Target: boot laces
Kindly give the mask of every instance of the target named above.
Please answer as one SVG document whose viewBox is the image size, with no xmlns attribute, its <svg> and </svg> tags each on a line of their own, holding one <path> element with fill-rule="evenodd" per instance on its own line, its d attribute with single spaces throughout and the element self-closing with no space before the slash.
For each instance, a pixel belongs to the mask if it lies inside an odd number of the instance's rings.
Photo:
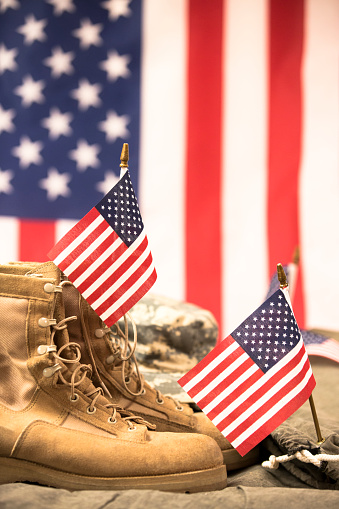
<svg viewBox="0 0 339 509">
<path fill-rule="evenodd" d="M 111 368 L 113 369 L 117 362 L 121 361 L 122 377 L 123 385 L 127 392 L 133 396 L 137 396 L 146 393 L 144 376 L 140 373 L 138 362 L 135 355 L 135 351 L 137 344 L 137 328 L 135 322 L 129 313 L 124 314 L 124 332 L 121 328 L 118 322 L 114 325 L 115 331 L 104 325 L 102 328 L 103 332 L 108 333 L 110 340 L 109 345 L 114 358 Z M 170 395 L 163 395 L 158 389 L 154 388 L 156 395 L 156 400 L 158 404 L 163 404 L 166 399 L 171 400 L 175 405 L 177 410 L 182 411 L 184 408 L 177 400 Z M 133 392 L 128 386 L 130 378 L 133 374 L 136 376 L 138 383 L 139 390 L 137 392 Z M 130 320 L 133 330 L 133 341 L 132 346 L 129 340 L 128 319 Z"/>
<path fill-rule="evenodd" d="M 70 400 L 74 402 L 79 398 L 78 394 L 75 389 L 80 386 L 87 376 L 91 379 L 92 373 L 92 365 L 80 364 L 81 354 L 81 350 L 79 345 L 74 342 L 69 342 L 59 348 L 58 351 L 51 351 L 50 353 L 57 363 L 67 369 L 60 369 L 56 372 L 58 376 L 58 380 L 62 383 L 70 387 Z M 108 421 L 113 424 L 117 423 L 119 417 L 128 424 L 128 429 L 132 430 L 136 429 L 133 422 L 145 425 L 151 429 L 155 429 L 155 426 L 149 423 L 142 418 L 137 416 L 115 404 L 111 403 L 106 403 L 103 407 L 112 411 Z M 87 408 L 87 413 L 91 414 L 95 413 L 97 400 L 100 396 L 104 396 L 104 390 L 100 387 L 94 387 L 91 383 L 91 388 L 87 391 L 81 390 L 81 392 L 91 400 L 90 404 Z M 54 344 L 54 337 L 57 331 L 64 330 L 67 326 L 67 322 L 77 319 L 76 315 L 61 319 L 57 324 L 52 324 L 51 343 Z M 67 349 L 72 350 L 73 358 L 61 354 Z"/>
</svg>

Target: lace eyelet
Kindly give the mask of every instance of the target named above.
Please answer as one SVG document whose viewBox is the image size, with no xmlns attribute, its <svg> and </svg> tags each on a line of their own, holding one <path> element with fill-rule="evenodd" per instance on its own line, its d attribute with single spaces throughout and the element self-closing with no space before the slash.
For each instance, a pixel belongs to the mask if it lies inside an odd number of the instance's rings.
<svg viewBox="0 0 339 509">
<path fill-rule="evenodd" d="M 96 407 L 92 407 L 94 408 L 92 410 L 90 406 L 88 407 L 87 408 L 87 413 L 90 414 L 90 415 L 95 413 L 96 411 Z"/>
<path fill-rule="evenodd" d="M 177 406 L 176 409 L 178 411 L 183 411 L 184 409 L 184 407 L 182 406 Z"/>
<path fill-rule="evenodd" d="M 164 401 L 163 399 L 158 399 L 157 397 L 156 402 L 156 403 L 161 405 L 162 403 L 163 405 Z"/>
<path fill-rule="evenodd" d="M 141 395 L 145 395 L 146 394 L 146 390 L 144 388 L 141 393 Z"/>
<path fill-rule="evenodd" d="M 115 424 L 117 423 L 117 419 L 114 418 L 113 420 L 111 416 L 110 418 L 109 416 L 108 421 L 110 424 Z"/>
<path fill-rule="evenodd" d="M 113 364 L 114 360 L 114 357 L 115 356 L 111 355 L 107 357 L 106 360 L 106 364 L 109 365 Z"/>
<path fill-rule="evenodd" d="M 133 431 L 137 429 L 134 425 L 133 427 L 128 427 L 128 431 Z"/>
<path fill-rule="evenodd" d="M 128 384 L 129 384 L 131 380 L 130 377 L 126 377 L 125 379 L 125 383 Z"/>
<path fill-rule="evenodd" d="M 72 403 L 73 403 L 79 400 L 79 396 L 76 392 L 73 397 L 71 396 L 69 397 L 71 398 L 69 398 Z"/>
</svg>

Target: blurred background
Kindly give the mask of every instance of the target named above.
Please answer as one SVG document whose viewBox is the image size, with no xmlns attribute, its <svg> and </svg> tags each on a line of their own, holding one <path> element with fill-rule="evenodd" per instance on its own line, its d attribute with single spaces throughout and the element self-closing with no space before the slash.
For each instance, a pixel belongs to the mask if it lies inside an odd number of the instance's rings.
<svg viewBox="0 0 339 509">
<path fill-rule="evenodd" d="M 119 178 L 120 153 L 124 142 L 129 143 L 131 176 L 159 277 L 151 292 L 196 304 L 211 311 L 219 324 L 221 339 L 239 325 L 264 299 L 278 262 L 289 266 L 293 275 L 293 306 L 300 327 L 339 331 L 339 272 L 337 268 L 339 248 L 339 1 L 327 0 L 0 0 L 0 263 L 17 260 L 47 261 L 47 251 L 112 188 Z"/>
</svg>

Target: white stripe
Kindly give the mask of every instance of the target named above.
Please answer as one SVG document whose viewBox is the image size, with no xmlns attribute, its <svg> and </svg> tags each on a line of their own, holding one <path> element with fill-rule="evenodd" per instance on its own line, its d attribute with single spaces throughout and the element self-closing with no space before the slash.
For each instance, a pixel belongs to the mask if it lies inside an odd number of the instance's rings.
<svg viewBox="0 0 339 509">
<path fill-rule="evenodd" d="M 185 249 L 184 226 L 186 108 L 186 92 L 187 14 L 188 4 L 187 0 L 145 0 L 142 4 L 142 18 L 143 22 L 142 41 L 141 109 L 140 144 L 140 208 L 157 271 L 158 279 L 151 291 L 180 300 L 185 299 Z"/>
<path fill-rule="evenodd" d="M 266 422 L 284 407 L 284 406 L 289 404 L 291 400 L 301 392 L 307 384 L 313 374 L 310 368 L 303 378 L 297 386 L 296 386 L 277 403 L 272 407 L 259 419 L 249 427 L 231 443 L 234 447 L 238 447 L 243 442 Z"/>
<path fill-rule="evenodd" d="M 236 342 L 232 342 L 230 346 L 229 346 L 223 351 L 214 359 L 190 380 L 182 388 L 187 392 L 188 392 L 216 367 L 225 359 L 239 347 L 239 346 Z"/>
<path fill-rule="evenodd" d="M 132 295 L 138 291 L 138 290 L 150 276 L 154 270 L 153 262 L 148 268 L 137 281 L 136 281 L 134 285 L 124 292 L 122 296 L 109 308 L 105 312 L 101 314 L 103 321 L 104 321 L 118 309 L 126 302 L 127 302 Z"/>
<path fill-rule="evenodd" d="M 213 423 L 216 425 L 220 422 L 238 407 L 240 408 L 243 403 L 253 395 L 256 391 L 260 389 L 263 384 L 263 382 L 267 382 L 297 355 L 301 348 L 303 348 L 303 342 L 299 341 L 297 345 L 280 361 L 276 364 L 262 377 L 258 380 L 249 388 L 244 392 L 229 405 L 217 416 L 213 419 Z"/>
<path fill-rule="evenodd" d="M 250 358 L 248 354 L 245 351 L 239 358 L 232 362 L 232 364 L 225 369 L 208 384 L 196 395 L 194 397 L 195 401 L 199 404 L 200 400 L 202 399 L 208 394 L 221 382 L 234 372 L 236 369 Z"/>
<path fill-rule="evenodd" d="M 207 415 L 222 401 L 227 397 L 238 387 L 257 371 L 259 370 L 258 365 L 254 364 L 233 382 L 216 397 L 207 405 L 205 407 L 201 407 L 201 410 Z"/>
<path fill-rule="evenodd" d="M 95 228 L 99 226 L 105 219 L 100 215 L 93 220 L 81 233 L 81 234 L 74 239 L 54 260 L 55 264 L 58 265 L 69 255 L 71 254 L 73 250 L 77 248 L 92 232 Z"/>
<path fill-rule="evenodd" d="M 82 293 L 85 299 L 87 298 L 97 290 L 121 265 L 125 261 L 129 258 L 134 251 L 138 248 L 145 238 L 144 230 L 128 249 L 124 252 L 119 257 L 106 271 L 102 273 L 100 277 L 98 278 L 85 290 Z M 149 249 L 149 246 L 146 247 Z"/>
<path fill-rule="evenodd" d="M 123 286 L 123 285 L 130 276 L 135 273 L 138 268 L 142 265 L 149 255 L 150 251 L 149 246 L 147 246 L 146 250 L 142 253 L 128 269 L 124 271 L 122 275 L 117 279 L 115 281 L 104 293 L 102 293 L 100 297 L 90 304 L 95 308 L 97 308 L 103 303 L 119 288 Z M 88 298 L 91 296 L 86 294 L 88 296 L 84 298 Z M 85 295 L 85 292 L 82 294 Z"/>
<path fill-rule="evenodd" d="M 70 274 L 87 258 L 94 252 L 96 248 L 100 246 L 109 235 L 111 234 L 112 230 L 111 226 L 107 224 L 107 227 L 85 250 L 81 252 L 77 258 L 67 267 L 68 274 Z M 91 267 L 92 269 L 92 264 Z"/>
<path fill-rule="evenodd" d="M 266 0 L 227 0 L 225 4 L 224 30 L 226 35 L 224 42 L 223 118 L 224 122 L 222 145 L 223 149 L 222 220 L 223 226 L 222 247 L 224 268 L 222 278 L 222 291 L 224 328 L 222 338 L 231 332 L 247 316 L 260 305 L 266 293 L 268 285 L 267 260 L 267 235 L 266 231 L 267 217 L 267 168 L 267 29 L 268 9 Z"/>
<path fill-rule="evenodd" d="M 339 326 L 338 304 L 339 300 L 339 278 L 338 263 L 339 241 L 339 126 L 339 93 L 338 70 L 339 40 L 339 2 L 335 0 L 306 0 L 305 5 L 305 26 L 306 30 L 304 64 L 302 77 L 304 85 L 303 107 L 304 115 L 302 122 L 303 126 L 301 177 L 301 211 L 302 239 L 300 251 L 304 267 L 304 286 L 307 297 L 305 312 L 307 328 L 338 330 Z"/>
<path fill-rule="evenodd" d="M 7 263 L 11 261 L 19 261 L 19 247 L 18 243 L 19 235 L 19 220 L 14 217 L 0 216 L 0 224 L 1 246 L 1 258 L 0 263 Z"/>
<path fill-rule="evenodd" d="M 308 355 L 315 355 L 329 358 L 339 363 L 339 345 L 335 343 L 333 339 L 330 339 L 318 345 L 314 344 L 308 345 L 305 346 Z"/>
<path fill-rule="evenodd" d="M 302 369 L 305 363 L 308 362 L 306 351 L 300 362 L 282 378 L 270 389 L 261 397 L 257 400 L 253 404 L 228 426 L 222 431 L 225 436 L 227 435 L 236 428 L 262 406 L 282 388 L 286 386 Z M 221 420 L 230 414 L 233 410 L 242 404 L 236 400 L 227 410 L 224 415 L 223 418 L 219 419 L 219 415 L 216 419 L 217 423 L 221 422 Z M 243 395 L 244 397 L 238 398 L 242 402 L 248 399 L 249 396 L 256 391 L 248 391 L 248 396 L 246 397 L 246 391 Z M 268 380 L 264 377 L 261 381 L 261 386 Z M 213 423 L 216 424 L 216 423 L 213 419 Z"/>
<path fill-rule="evenodd" d="M 96 269 L 113 254 L 116 249 L 124 242 L 118 236 L 111 245 L 95 260 L 91 264 L 78 278 L 74 280 L 74 286 L 78 287 L 90 276 L 91 276 Z"/>
</svg>

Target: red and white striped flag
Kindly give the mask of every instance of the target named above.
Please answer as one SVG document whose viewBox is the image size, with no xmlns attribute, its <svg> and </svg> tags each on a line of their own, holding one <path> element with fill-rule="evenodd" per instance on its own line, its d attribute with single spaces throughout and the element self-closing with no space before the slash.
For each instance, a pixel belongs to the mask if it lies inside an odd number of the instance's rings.
<svg viewBox="0 0 339 509">
<path fill-rule="evenodd" d="M 238 451 L 241 455 L 245 454 L 261 441 L 294 412 L 309 398 L 315 386 L 315 382 L 309 361 L 298 326 L 289 303 L 288 291 L 279 289 L 226 338 L 222 341 L 201 361 L 178 381 L 181 386 L 198 405 L 201 409 Z"/>
<path fill-rule="evenodd" d="M 120 318 L 149 290 L 156 280 L 156 273 L 136 198 L 128 170 L 98 204 L 94 207 L 58 242 L 48 255 L 55 263 L 68 277 L 87 301 L 107 325 L 111 326 Z"/>
</svg>

